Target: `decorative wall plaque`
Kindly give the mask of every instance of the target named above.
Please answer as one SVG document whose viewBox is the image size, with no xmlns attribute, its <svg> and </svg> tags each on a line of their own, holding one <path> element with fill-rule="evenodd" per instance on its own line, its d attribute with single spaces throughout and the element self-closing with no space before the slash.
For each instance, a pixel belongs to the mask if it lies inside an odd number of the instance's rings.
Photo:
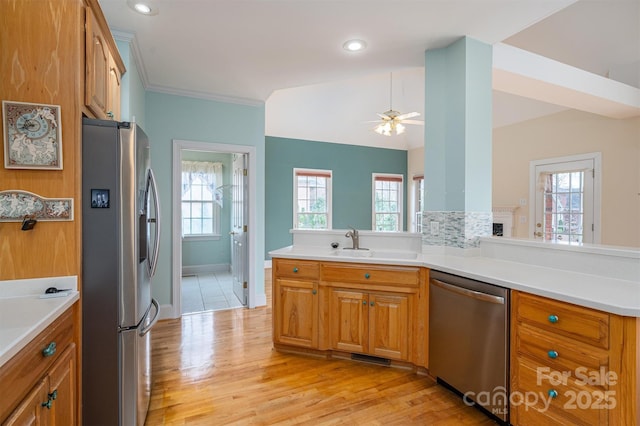
<svg viewBox="0 0 640 426">
<path fill-rule="evenodd" d="M 5 168 L 26 169 L 45 169 L 62 170 L 62 145 L 60 111 L 60 106 L 54 105 L 25 103 L 21 102 L 3 101 L 4 149 Z"/>
<path fill-rule="evenodd" d="M 0 222 L 22 222 L 26 217 L 36 219 L 39 221 L 73 221 L 73 198 L 46 198 L 30 192 L 17 190 L 0 191 Z"/>
</svg>

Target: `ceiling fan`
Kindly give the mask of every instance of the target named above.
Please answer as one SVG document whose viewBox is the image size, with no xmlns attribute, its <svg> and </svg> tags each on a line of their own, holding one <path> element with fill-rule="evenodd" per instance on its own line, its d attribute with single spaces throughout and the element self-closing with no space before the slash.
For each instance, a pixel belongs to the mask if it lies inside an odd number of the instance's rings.
<svg viewBox="0 0 640 426">
<path fill-rule="evenodd" d="M 405 129 L 404 124 L 424 125 L 424 122 L 419 120 L 412 120 L 410 119 L 421 115 L 417 112 L 404 113 L 404 114 L 392 109 L 392 73 L 390 73 L 390 106 L 389 110 L 382 113 L 377 113 L 381 120 L 371 121 L 379 123 L 374 129 L 375 132 L 382 135 L 389 136 L 395 133 L 397 135 L 404 133 Z"/>
</svg>

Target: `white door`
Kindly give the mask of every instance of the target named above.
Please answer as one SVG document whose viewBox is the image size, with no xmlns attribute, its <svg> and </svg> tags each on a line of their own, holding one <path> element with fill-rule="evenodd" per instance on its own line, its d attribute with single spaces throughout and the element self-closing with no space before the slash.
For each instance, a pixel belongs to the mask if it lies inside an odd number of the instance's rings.
<svg viewBox="0 0 640 426">
<path fill-rule="evenodd" d="M 535 190 L 535 196 L 532 233 L 535 239 L 562 243 L 591 243 L 598 242 L 596 237 L 596 228 L 599 224 L 596 217 L 598 195 L 596 191 L 595 178 L 597 171 L 596 158 L 559 158 L 532 162 L 531 177 Z"/>
<path fill-rule="evenodd" d="M 233 175 L 231 223 L 231 268 L 234 293 L 243 305 L 247 305 L 248 289 L 247 277 L 249 276 L 247 269 L 247 228 L 246 224 L 248 207 L 247 166 L 247 154 L 233 154 Z"/>
</svg>

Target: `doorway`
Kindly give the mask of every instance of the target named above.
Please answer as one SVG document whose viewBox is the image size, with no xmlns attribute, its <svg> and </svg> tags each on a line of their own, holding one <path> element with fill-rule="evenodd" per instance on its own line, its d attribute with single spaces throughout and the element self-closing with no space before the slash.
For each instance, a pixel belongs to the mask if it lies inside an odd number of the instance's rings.
<svg viewBox="0 0 640 426">
<path fill-rule="evenodd" d="M 252 305 L 254 271 L 250 267 L 250 250 L 254 243 L 248 224 L 252 221 L 249 208 L 251 197 L 249 173 L 253 148 L 245 146 L 173 140 L 173 245 L 173 317 L 177 318 L 186 313 L 235 308 Z"/>
<path fill-rule="evenodd" d="M 532 161 L 530 165 L 530 179 L 531 219 L 530 231 L 534 239 L 566 244 L 599 243 L 600 236 L 600 152 L 573 156 Z"/>
</svg>

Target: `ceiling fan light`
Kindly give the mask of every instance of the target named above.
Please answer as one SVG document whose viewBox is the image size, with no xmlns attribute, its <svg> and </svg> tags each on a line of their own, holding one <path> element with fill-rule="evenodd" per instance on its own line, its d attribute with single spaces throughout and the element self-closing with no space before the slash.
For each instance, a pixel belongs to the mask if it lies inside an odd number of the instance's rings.
<svg viewBox="0 0 640 426">
<path fill-rule="evenodd" d="M 397 135 L 402 134 L 405 132 L 405 126 L 400 123 L 398 123 L 395 127 Z"/>
</svg>

